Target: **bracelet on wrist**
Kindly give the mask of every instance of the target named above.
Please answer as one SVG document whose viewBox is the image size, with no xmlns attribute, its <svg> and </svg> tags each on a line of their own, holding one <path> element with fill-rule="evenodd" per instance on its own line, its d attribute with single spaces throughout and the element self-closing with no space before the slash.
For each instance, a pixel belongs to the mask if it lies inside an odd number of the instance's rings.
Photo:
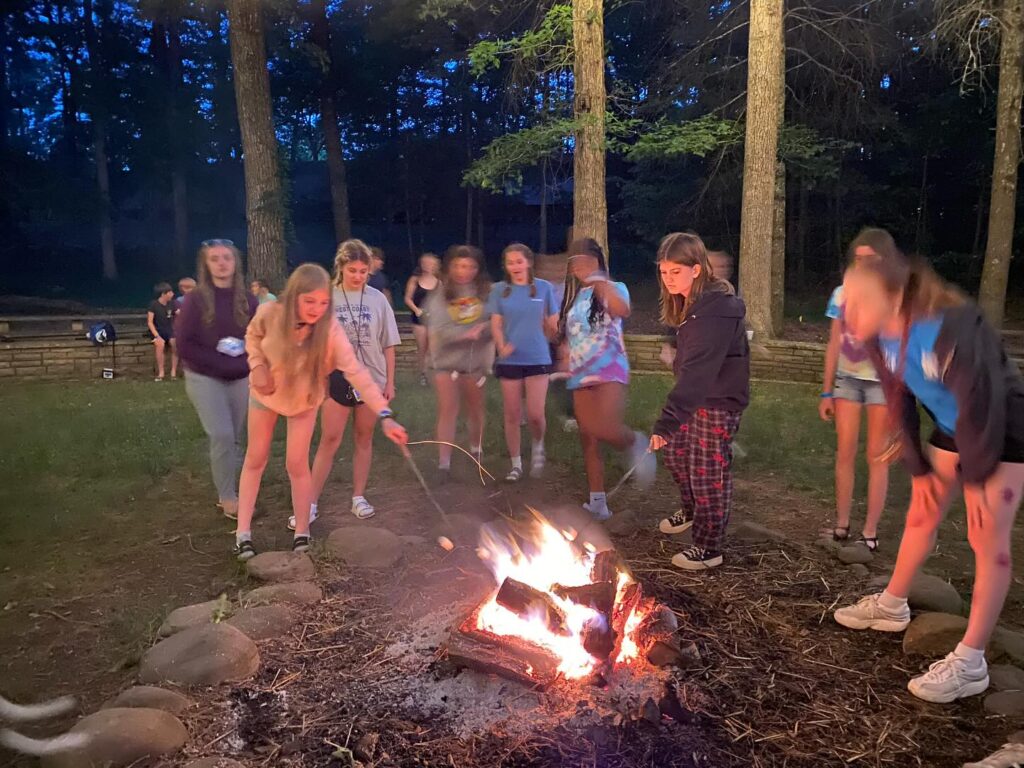
<svg viewBox="0 0 1024 768">
<path fill-rule="evenodd" d="M 384 409 L 378 413 L 378 417 L 381 421 L 394 418 L 394 412 L 389 409 Z"/>
<path fill-rule="evenodd" d="M 835 395 L 831 392 L 823 392 L 819 395 L 820 399 L 833 399 Z"/>
</svg>

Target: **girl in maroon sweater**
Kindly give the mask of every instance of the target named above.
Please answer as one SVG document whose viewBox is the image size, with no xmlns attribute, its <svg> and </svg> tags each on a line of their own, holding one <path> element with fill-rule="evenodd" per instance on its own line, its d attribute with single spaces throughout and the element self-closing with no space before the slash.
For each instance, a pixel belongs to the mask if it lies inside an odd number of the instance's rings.
<svg viewBox="0 0 1024 768">
<path fill-rule="evenodd" d="M 240 446 L 245 424 L 249 393 L 248 379 L 249 369 L 244 343 L 246 328 L 256 309 L 257 301 L 244 287 L 240 252 L 230 240 L 206 240 L 200 247 L 197 260 L 198 286 L 186 296 L 175 322 L 175 335 L 178 341 L 178 353 L 185 369 L 186 391 L 195 408 L 209 440 L 211 469 L 219 500 L 218 504 L 228 518 L 237 518 L 238 500 L 238 477 L 243 455 Z"/>
<path fill-rule="evenodd" d="M 662 532 L 675 534 L 693 528 L 693 546 L 672 558 L 673 565 L 688 570 L 702 570 L 722 564 L 722 544 L 731 509 L 732 491 L 732 442 L 749 399 L 749 345 L 745 327 L 745 307 L 729 283 L 716 277 L 709 263 L 704 244 L 697 235 L 675 233 L 664 237 L 658 251 L 662 321 L 677 328 L 677 352 L 674 363 L 676 382 L 653 429 L 650 447 L 654 452 L 664 448 L 664 462 L 680 489 L 681 509 L 660 524 Z"/>
</svg>

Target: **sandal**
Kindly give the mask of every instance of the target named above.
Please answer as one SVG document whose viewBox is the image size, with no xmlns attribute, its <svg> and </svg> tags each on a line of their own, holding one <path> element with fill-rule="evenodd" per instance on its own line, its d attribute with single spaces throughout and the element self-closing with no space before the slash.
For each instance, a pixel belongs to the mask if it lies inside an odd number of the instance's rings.
<svg viewBox="0 0 1024 768">
<path fill-rule="evenodd" d="M 844 542 L 849 539 L 850 531 L 850 525 L 845 526 L 837 526 L 833 528 L 832 535 L 833 540 L 839 542 Z"/>
<path fill-rule="evenodd" d="M 523 469 L 520 467 L 513 467 L 504 478 L 506 482 L 512 483 L 520 481 L 523 477 Z"/>
<path fill-rule="evenodd" d="M 873 553 L 877 551 L 879 547 L 878 538 L 877 537 L 866 537 L 862 535 L 857 541 L 856 543 L 865 546 L 869 551 Z"/>
<path fill-rule="evenodd" d="M 308 536 L 304 536 L 300 535 L 293 538 L 292 552 L 299 553 L 307 552 L 311 546 L 311 538 Z"/>
</svg>

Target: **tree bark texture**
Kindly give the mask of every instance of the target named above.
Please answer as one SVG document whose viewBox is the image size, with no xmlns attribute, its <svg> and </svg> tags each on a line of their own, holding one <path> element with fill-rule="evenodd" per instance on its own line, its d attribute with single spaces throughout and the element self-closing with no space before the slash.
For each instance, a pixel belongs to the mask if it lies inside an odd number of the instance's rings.
<svg viewBox="0 0 1024 768">
<path fill-rule="evenodd" d="M 1016 193 L 1021 146 L 1021 122 L 1022 84 L 1024 64 L 1024 0 L 1004 0 L 1001 24 L 1000 62 L 994 161 L 991 187 L 987 243 L 979 297 L 979 303 L 988 318 L 996 327 L 1000 327 L 1003 321 L 1015 222 Z"/>
<path fill-rule="evenodd" d="M 606 106 L 604 28 L 603 23 L 603 0 L 573 0 L 574 77 L 574 116 L 577 123 L 574 153 L 574 230 L 576 238 L 591 237 L 608 253 L 608 240 L 605 155 L 605 112 Z"/>
<path fill-rule="evenodd" d="M 248 266 L 250 279 L 264 279 L 279 290 L 283 287 L 285 272 L 284 203 L 277 143 L 274 131 L 264 36 L 262 4 L 259 0 L 228 0 L 229 32 L 234 85 L 243 150 L 246 202 Z"/>
<path fill-rule="evenodd" d="M 102 269 L 104 280 L 116 280 L 118 276 L 112 216 L 109 164 L 107 150 L 107 113 L 102 91 L 103 66 L 102 47 L 94 21 L 92 0 L 84 0 L 83 16 L 86 44 L 89 61 L 89 109 L 92 120 L 93 145 L 98 197 L 98 222 L 100 230 Z M 105 9 L 101 8 L 100 18 L 106 18 Z"/>
<path fill-rule="evenodd" d="M 781 336 L 783 332 L 784 312 L 787 234 L 787 171 L 784 160 L 779 156 L 776 162 L 775 173 L 773 221 L 771 276 L 771 336 Z M 775 83 L 778 124 L 780 130 L 785 121 L 785 33 L 783 16 L 778 25 L 778 43 L 782 51 L 778 58 L 779 74 Z"/>
<path fill-rule="evenodd" d="M 779 128 L 779 100 L 781 96 L 782 59 L 781 28 L 783 21 L 783 0 L 751 0 L 750 13 L 746 123 L 739 265 L 740 280 L 748 310 L 748 322 L 760 338 L 771 338 L 775 333 L 776 322 L 773 316 L 773 235 Z"/>
<path fill-rule="evenodd" d="M 314 0 L 310 9 L 314 15 L 311 30 L 312 42 L 320 51 L 323 72 L 320 87 L 321 128 L 325 147 L 335 235 L 338 243 L 350 238 L 352 230 L 346 172 L 333 88 L 334 74 L 328 13 L 325 0 Z"/>
</svg>

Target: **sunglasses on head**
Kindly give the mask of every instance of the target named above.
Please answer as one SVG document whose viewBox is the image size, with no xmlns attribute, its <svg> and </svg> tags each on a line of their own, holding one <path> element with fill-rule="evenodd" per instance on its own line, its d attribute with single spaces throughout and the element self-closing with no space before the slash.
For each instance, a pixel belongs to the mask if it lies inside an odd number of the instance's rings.
<svg viewBox="0 0 1024 768">
<path fill-rule="evenodd" d="M 235 243 L 229 239 L 209 239 L 201 242 L 201 247 L 223 246 L 230 247 L 235 247 Z"/>
</svg>

